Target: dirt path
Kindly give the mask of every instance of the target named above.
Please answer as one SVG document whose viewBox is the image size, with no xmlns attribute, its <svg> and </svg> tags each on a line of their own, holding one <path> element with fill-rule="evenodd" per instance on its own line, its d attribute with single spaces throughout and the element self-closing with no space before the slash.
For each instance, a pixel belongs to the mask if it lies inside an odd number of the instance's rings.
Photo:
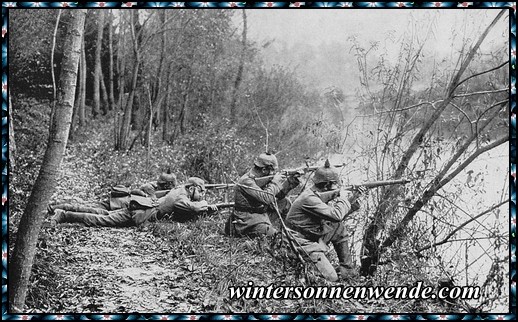
<svg viewBox="0 0 518 322">
<path fill-rule="evenodd" d="M 38 272 L 36 274 L 35 288 L 41 288 L 51 284 L 51 289 L 39 291 L 49 293 L 48 305 L 37 309 L 41 312 L 64 313 L 78 312 L 114 313 L 137 312 L 189 312 L 198 310 L 200 286 L 191 288 L 185 286 L 193 272 L 189 270 L 189 258 L 179 258 L 163 238 L 154 236 L 150 229 L 126 228 L 92 228 L 69 224 L 63 224 L 51 228 L 47 222 L 42 232 L 44 242 L 40 243 L 39 249 L 41 265 L 50 265 L 51 281 L 38 285 Z M 51 202 L 91 203 L 99 200 L 101 182 L 94 161 L 95 157 L 81 157 L 101 148 L 101 132 L 95 137 L 89 138 L 88 143 L 78 143 L 70 145 L 63 160 L 55 196 Z M 189 303 L 189 296 L 196 300 Z"/>
<path fill-rule="evenodd" d="M 90 228 L 73 225 L 62 225 L 55 228 L 48 228 L 53 236 L 52 242 L 56 253 L 61 254 L 59 264 L 54 267 L 61 286 L 59 290 L 64 311 L 112 313 L 137 312 L 185 312 L 196 311 L 197 307 L 186 302 L 188 290 L 184 287 L 178 287 L 190 274 L 189 267 L 175 258 L 174 250 L 164 245 L 162 239 L 154 237 L 150 231 L 140 231 L 135 228 Z"/>
</svg>

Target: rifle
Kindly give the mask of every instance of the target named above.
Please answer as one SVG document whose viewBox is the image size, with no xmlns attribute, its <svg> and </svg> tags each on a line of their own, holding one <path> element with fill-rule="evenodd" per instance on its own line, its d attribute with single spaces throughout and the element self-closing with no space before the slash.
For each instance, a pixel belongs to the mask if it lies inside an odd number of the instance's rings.
<svg viewBox="0 0 518 322">
<path fill-rule="evenodd" d="M 219 184 L 220 183 L 216 184 L 205 184 L 205 188 L 208 189 L 221 189 L 230 188 L 234 187 L 234 184 L 227 184 L 223 183 Z M 156 197 L 159 198 L 164 196 L 171 190 L 160 190 L 155 192 Z"/>
<path fill-rule="evenodd" d="M 218 209 L 222 209 L 234 207 L 234 203 L 232 202 L 228 202 L 230 203 L 218 203 L 214 204 Z"/>
<path fill-rule="evenodd" d="M 400 179 L 398 180 L 394 180 L 378 181 L 368 182 L 356 185 L 348 185 L 331 191 L 319 192 L 318 194 L 323 201 L 327 202 L 331 200 L 340 196 L 340 191 L 351 191 L 358 190 L 359 187 L 365 187 L 369 189 L 385 186 L 399 184 L 406 184 L 410 182 L 410 180 L 404 179 Z"/>
<path fill-rule="evenodd" d="M 286 169 L 279 171 L 280 174 L 286 177 L 299 177 L 305 174 L 313 172 L 317 170 L 317 169 L 322 166 L 313 166 L 305 165 L 307 166 L 293 169 Z M 271 176 L 267 176 L 255 178 L 256 183 L 259 187 L 263 187 L 267 184 L 273 179 L 274 175 L 269 175 Z M 346 163 L 341 164 L 332 165 L 336 168 L 344 167 Z"/>
</svg>

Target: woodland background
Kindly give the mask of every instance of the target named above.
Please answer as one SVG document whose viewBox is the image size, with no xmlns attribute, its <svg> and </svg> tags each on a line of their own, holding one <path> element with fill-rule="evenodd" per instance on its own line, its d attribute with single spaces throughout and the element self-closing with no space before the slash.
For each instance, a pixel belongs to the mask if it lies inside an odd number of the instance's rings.
<svg viewBox="0 0 518 322">
<path fill-rule="evenodd" d="M 33 312 L 296 312 L 470 312 L 505 311 L 509 300 L 508 168 L 509 108 L 508 13 L 496 10 L 459 11 L 447 56 L 442 57 L 424 45 L 433 40 L 442 11 L 436 9 L 408 15 L 406 29 L 380 34 L 380 41 L 365 42 L 360 35 L 350 34 L 344 43 L 333 43 L 320 47 L 287 47 L 277 42 L 259 42 L 251 38 L 248 23 L 252 10 L 87 10 L 83 28 L 78 28 L 78 52 L 67 51 L 66 42 L 77 19 L 69 10 L 17 10 L 9 12 L 10 175 L 9 244 L 10 258 L 30 259 L 30 252 L 13 249 L 24 240 L 34 239 L 34 262 L 15 262 L 32 272 L 27 288 L 26 310 Z M 283 168 L 319 163 L 326 159 L 347 163 L 343 181 L 352 182 L 410 178 L 411 184 L 372 190 L 362 209 L 348 220 L 356 262 L 370 285 L 412 285 L 416 280 L 434 286 L 444 277 L 456 285 L 477 285 L 483 289 L 482 299 L 467 302 L 387 301 L 228 301 L 227 285 L 245 285 L 250 279 L 258 284 L 315 285 L 325 283 L 288 254 L 286 245 L 250 240 L 229 239 L 220 234 L 227 212 L 192 223 L 163 222 L 141 228 L 109 229 L 46 226 L 45 203 L 67 200 L 84 203 L 100 200 L 114 184 L 137 186 L 169 168 L 182 180 L 195 174 L 210 183 L 233 181 L 249 168 L 254 157 L 267 149 L 276 153 Z M 47 199 L 31 202 L 52 136 L 66 127 L 65 151 L 56 154 L 55 178 L 46 183 Z M 307 75 L 318 69 L 344 73 L 356 87 L 308 82 Z M 68 91 L 73 97 L 70 118 L 59 118 L 65 105 L 59 95 Z M 282 58 L 285 51 L 297 52 L 296 64 L 285 64 Z M 63 70 L 72 74 L 78 86 L 63 84 Z M 36 223 L 32 234 L 18 234 L 19 228 L 30 225 Z M 232 199 L 220 192 L 208 194 L 210 200 Z M 156 299 L 145 304 L 136 290 Z M 397 59 L 390 55 L 388 46 L 397 45 Z M 78 70 L 62 68 L 75 59 Z M 39 219 L 23 222 L 22 217 Z"/>
</svg>

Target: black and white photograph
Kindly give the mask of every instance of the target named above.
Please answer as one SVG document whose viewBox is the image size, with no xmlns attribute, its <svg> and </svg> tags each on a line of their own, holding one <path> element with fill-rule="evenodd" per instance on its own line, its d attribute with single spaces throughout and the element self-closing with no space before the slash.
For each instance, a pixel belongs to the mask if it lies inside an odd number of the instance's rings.
<svg viewBox="0 0 518 322">
<path fill-rule="evenodd" d="M 197 319 L 202 315 L 221 314 L 221 318 L 274 318 L 280 314 L 334 318 L 403 314 L 448 315 L 510 314 L 513 300 L 510 262 L 516 264 L 515 249 L 511 250 L 511 208 L 515 202 L 516 167 L 510 164 L 510 129 L 516 121 L 510 99 L 515 88 L 511 86 L 510 35 L 512 8 L 409 8 L 403 9 L 239 8 L 229 4 L 227 8 L 159 8 L 143 7 L 9 8 L 7 16 L 8 90 L 3 92 L 8 115 L 8 199 L 8 216 L 4 234 L 8 269 L 5 275 L 3 318 L 39 315 L 140 315 L 153 319 L 172 314 Z"/>
</svg>

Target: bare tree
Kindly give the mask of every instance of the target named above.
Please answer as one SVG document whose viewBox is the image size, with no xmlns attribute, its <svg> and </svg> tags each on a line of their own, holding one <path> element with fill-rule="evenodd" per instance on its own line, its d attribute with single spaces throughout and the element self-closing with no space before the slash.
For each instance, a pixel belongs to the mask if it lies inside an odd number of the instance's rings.
<svg viewBox="0 0 518 322">
<path fill-rule="evenodd" d="M 96 41 L 95 60 L 94 70 L 93 91 L 93 115 L 94 119 L 100 112 L 101 108 L 100 92 L 101 80 L 101 57 L 102 43 L 104 23 L 104 10 L 98 10 L 99 17 L 97 22 L 98 24 L 98 29 Z"/>
<path fill-rule="evenodd" d="M 36 250 L 36 245 L 43 220 L 44 209 L 55 188 L 59 170 L 68 138 L 73 109 L 81 42 L 83 32 L 86 13 L 85 9 L 68 10 L 64 13 L 70 17 L 65 34 L 63 50 L 64 54 L 61 69 L 58 94 L 55 115 L 50 126 L 52 130 L 49 136 L 47 147 L 39 174 L 28 201 L 27 206 L 21 218 L 18 229 L 16 241 L 9 267 L 9 305 L 12 312 L 19 312 L 23 310 L 30 275 Z"/>
<path fill-rule="evenodd" d="M 380 194 L 379 203 L 372 219 L 367 227 L 363 238 L 361 264 L 361 275 L 373 275 L 377 269 L 381 255 L 396 241 L 405 236 L 404 232 L 408 224 L 423 207 L 448 183 L 480 155 L 508 141 L 508 135 L 499 136 L 484 146 L 476 144 L 475 149 L 470 150 L 482 131 L 490 126 L 501 110 L 505 108 L 509 100 L 499 100 L 495 94 L 493 103 L 485 109 L 483 118 L 479 116 L 476 122 L 477 131 L 466 137 L 463 142 L 459 142 L 456 151 L 437 174 L 425 185 L 424 191 L 413 200 L 411 205 L 401 219 L 389 231 L 385 231 L 387 222 L 398 212 L 400 202 L 404 199 L 405 192 L 402 187 L 394 186 L 388 188 Z M 441 99 L 427 104 L 433 107 L 433 112 L 420 126 L 418 130 L 410 141 L 410 145 L 405 148 L 398 164 L 394 165 L 395 169 L 392 178 L 397 179 L 402 178 L 408 171 L 411 161 L 423 145 L 431 136 L 430 131 L 438 122 L 448 106 L 454 106 L 455 99 L 464 95 L 457 93 L 458 87 L 470 77 L 462 80 L 464 74 L 472 62 L 481 44 L 500 18 L 505 14 L 504 10 L 499 13 L 467 52 L 459 56 L 458 67 L 450 79 Z M 393 110 L 385 112 L 392 115 L 387 124 L 389 128 L 400 119 L 395 116 L 404 111 L 408 111 L 408 108 L 404 108 L 403 96 L 408 96 L 408 84 L 411 80 L 411 72 L 415 67 L 415 62 L 419 59 L 420 47 L 414 55 L 405 59 L 406 63 L 402 75 L 406 75 L 399 84 Z M 403 136 L 401 132 L 404 127 L 405 122 L 401 122 L 397 134 L 392 139 L 388 139 L 382 150 L 384 156 L 390 147 Z M 412 104 L 413 109 L 425 103 Z M 491 93 L 498 94 L 499 90 L 492 90 Z M 385 237 L 381 239 L 379 235 L 383 233 Z M 388 130 L 384 135 L 388 138 Z M 452 167 L 457 164 L 456 168 Z"/>
</svg>

